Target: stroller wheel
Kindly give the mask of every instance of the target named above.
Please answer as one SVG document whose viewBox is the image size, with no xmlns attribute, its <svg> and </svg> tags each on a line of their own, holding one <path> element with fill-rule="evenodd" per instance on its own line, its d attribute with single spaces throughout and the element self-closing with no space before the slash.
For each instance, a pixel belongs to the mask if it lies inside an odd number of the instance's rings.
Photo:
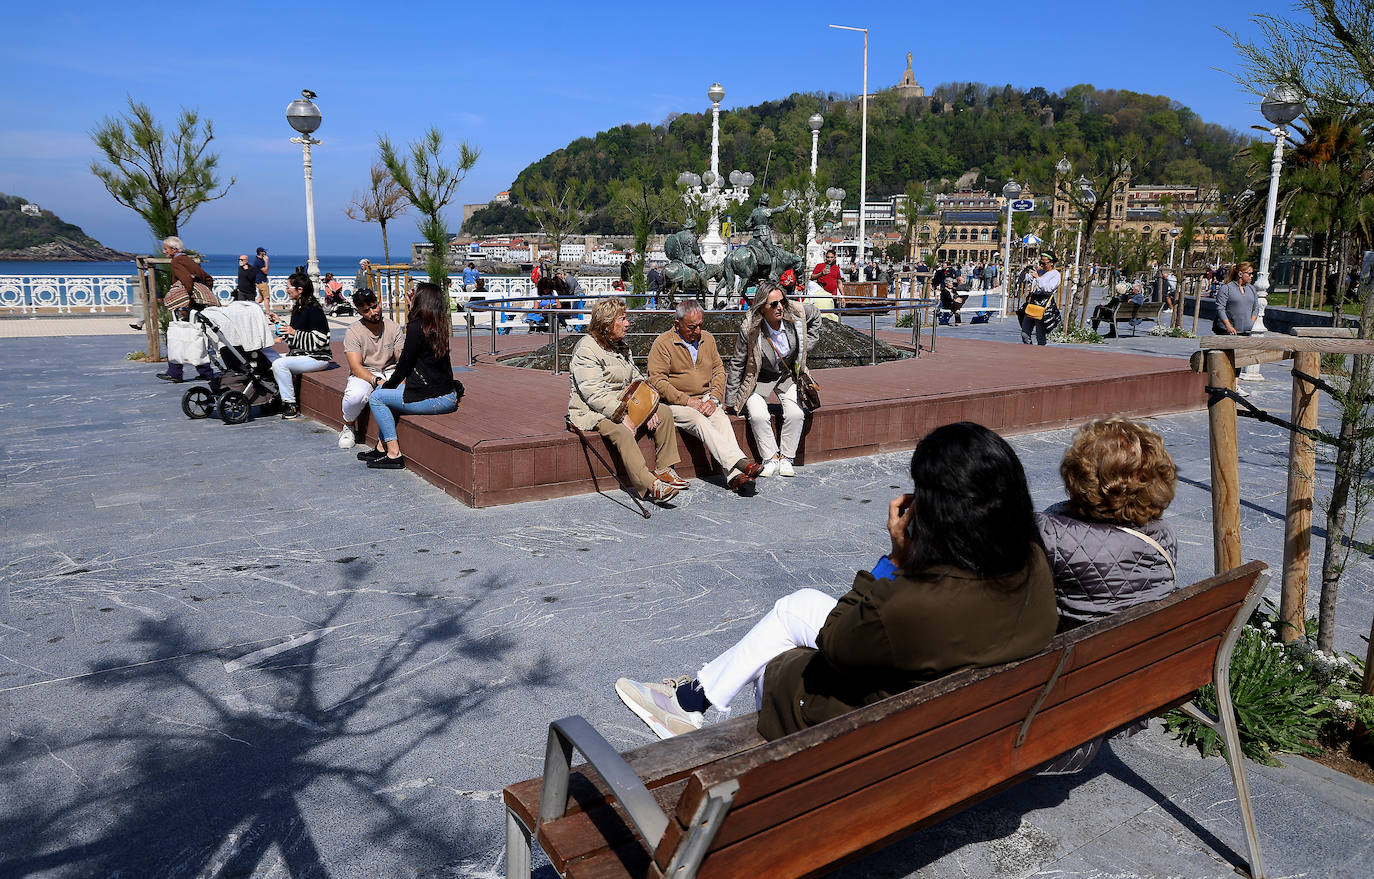
<svg viewBox="0 0 1374 879">
<path fill-rule="evenodd" d="M 240 424 L 245 422 L 249 419 L 251 412 L 251 405 L 247 397 L 240 392 L 230 390 L 220 397 L 218 406 L 221 419 L 227 424 Z"/>
<path fill-rule="evenodd" d="M 198 386 L 187 390 L 182 397 L 181 406 L 184 413 L 188 418 L 195 419 L 207 418 L 215 408 L 215 399 L 209 390 L 204 387 Z"/>
</svg>

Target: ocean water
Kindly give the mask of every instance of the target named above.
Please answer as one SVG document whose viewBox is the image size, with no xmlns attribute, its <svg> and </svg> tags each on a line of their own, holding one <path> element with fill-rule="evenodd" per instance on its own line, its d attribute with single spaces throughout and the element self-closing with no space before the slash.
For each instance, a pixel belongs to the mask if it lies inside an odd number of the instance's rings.
<svg viewBox="0 0 1374 879">
<path fill-rule="evenodd" d="M 52 262 L 30 261 L 0 261 L 0 275 L 89 276 L 132 276 L 135 264 L 131 261 L 107 262 Z M 332 271 L 336 276 L 352 278 L 356 274 L 361 256 L 323 256 L 319 258 L 321 276 Z M 236 277 L 238 265 L 238 254 L 205 254 L 202 266 L 210 275 Z M 298 266 L 306 265 L 306 256 L 290 254 L 270 254 L 270 275 L 288 275 Z M 382 264 L 382 256 L 369 257 L 375 266 Z"/>
</svg>

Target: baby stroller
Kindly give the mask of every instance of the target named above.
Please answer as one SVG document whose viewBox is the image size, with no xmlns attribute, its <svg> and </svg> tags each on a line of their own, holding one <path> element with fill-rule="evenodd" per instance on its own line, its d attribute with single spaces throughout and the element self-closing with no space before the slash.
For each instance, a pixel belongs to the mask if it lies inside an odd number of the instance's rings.
<svg viewBox="0 0 1374 879">
<path fill-rule="evenodd" d="M 182 399 L 182 410 L 187 417 L 195 419 L 216 415 L 226 424 L 239 424 L 248 421 L 255 405 L 271 410 L 279 408 L 281 401 L 269 360 L 263 350 L 271 345 L 275 339 L 260 308 L 252 302 L 234 302 L 227 306 L 206 308 L 194 314 L 193 319 L 206 335 L 212 360 L 222 373 L 207 385 L 198 385 L 187 390 Z"/>
</svg>

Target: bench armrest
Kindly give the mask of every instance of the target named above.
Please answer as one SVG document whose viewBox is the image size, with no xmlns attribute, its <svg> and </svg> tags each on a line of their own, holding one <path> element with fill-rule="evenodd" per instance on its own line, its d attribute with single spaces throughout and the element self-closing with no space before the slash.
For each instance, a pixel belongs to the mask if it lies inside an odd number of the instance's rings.
<svg viewBox="0 0 1374 879">
<path fill-rule="evenodd" d="M 651 849 L 660 842 L 669 820 L 640 779 L 616 750 L 582 716 L 571 716 L 551 723 L 546 751 L 539 815 L 539 823 L 560 818 L 566 811 L 572 753 L 574 748 L 581 753 L 609 787 L 639 833 Z"/>
</svg>

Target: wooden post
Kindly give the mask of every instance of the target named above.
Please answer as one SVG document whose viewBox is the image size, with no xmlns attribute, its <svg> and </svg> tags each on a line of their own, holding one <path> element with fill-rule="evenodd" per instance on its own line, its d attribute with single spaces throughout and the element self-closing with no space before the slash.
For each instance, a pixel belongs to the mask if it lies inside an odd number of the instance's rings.
<svg viewBox="0 0 1374 879">
<path fill-rule="evenodd" d="M 143 260 L 138 260 L 138 273 L 139 281 L 136 295 L 140 296 L 143 304 L 144 324 L 148 362 L 161 362 L 164 358 L 160 347 L 161 327 L 161 316 L 156 293 L 156 278 L 154 268 Z"/>
<path fill-rule="evenodd" d="M 1235 401 L 1223 399 L 1209 407 L 1211 484 L 1214 542 L 1214 568 L 1218 574 L 1241 565 L 1241 549 L 1237 426 Z M 1208 385 L 1235 390 L 1236 382 L 1234 352 L 1225 350 L 1206 351 Z"/>
<path fill-rule="evenodd" d="M 1297 431 L 1290 434 L 1290 444 L 1280 617 L 1282 624 L 1280 637 L 1285 643 L 1300 639 L 1305 633 L 1306 605 L 1309 581 L 1309 567 L 1315 472 L 1315 442 Z M 1293 380 L 1292 401 L 1292 421 L 1299 426 L 1312 429 L 1318 425 L 1318 393 L 1314 385 L 1295 376 Z M 1320 375 L 1320 353 L 1313 351 L 1294 352 L 1294 370 L 1316 377 Z"/>
<path fill-rule="evenodd" d="M 1192 332 L 1195 337 L 1198 332 L 1200 309 L 1200 305 L 1202 297 L 1202 289 L 1203 285 L 1200 278 L 1194 289 L 1194 313 L 1192 321 Z"/>
</svg>

